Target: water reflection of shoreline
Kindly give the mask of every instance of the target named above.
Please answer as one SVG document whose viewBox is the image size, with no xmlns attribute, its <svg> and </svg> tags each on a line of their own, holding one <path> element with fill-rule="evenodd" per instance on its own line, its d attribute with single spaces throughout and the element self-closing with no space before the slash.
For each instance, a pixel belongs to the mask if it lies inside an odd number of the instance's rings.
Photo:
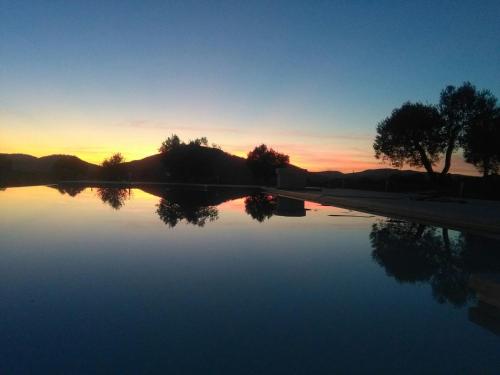
<svg viewBox="0 0 500 375">
<path fill-rule="evenodd" d="M 209 189 L 205 190 L 152 187 L 146 187 L 141 190 L 160 197 L 160 201 L 156 206 L 156 213 L 159 217 L 169 228 L 173 228 L 181 222 L 200 227 L 204 227 L 207 223 L 215 221 L 219 219 L 219 211 L 217 206 L 227 201 L 244 197 L 251 193 L 247 190 L 231 189 Z"/>
<path fill-rule="evenodd" d="M 276 196 L 265 193 L 257 193 L 259 194 L 254 194 L 245 198 L 245 212 L 251 216 L 251 217 L 259 222 L 263 222 L 275 215 L 277 216 L 294 217 L 302 217 L 306 216 L 305 201 L 280 196 Z"/>
<path fill-rule="evenodd" d="M 385 269 L 388 276 L 394 277 L 399 283 L 427 283 L 431 285 L 434 298 L 440 303 L 449 303 L 455 306 L 462 306 L 473 299 L 475 295 L 474 289 L 469 287 L 469 279 L 472 274 L 487 273 L 500 275 L 500 241 L 495 239 L 482 237 L 466 233 L 449 232 L 446 228 L 440 228 L 409 222 L 390 219 L 384 219 L 373 224 L 370 240 L 373 249 L 372 258 Z"/>
<path fill-rule="evenodd" d="M 500 336 L 500 275 L 496 274 L 472 274 L 469 280 L 469 286 L 475 293 L 478 301 L 476 305 L 469 308 L 469 320 L 473 322 L 495 334 Z"/>
</svg>

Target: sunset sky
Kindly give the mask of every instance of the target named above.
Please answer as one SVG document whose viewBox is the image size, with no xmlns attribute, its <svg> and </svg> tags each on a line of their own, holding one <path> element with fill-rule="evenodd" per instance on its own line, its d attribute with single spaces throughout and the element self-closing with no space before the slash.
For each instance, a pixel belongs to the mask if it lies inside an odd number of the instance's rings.
<svg viewBox="0 0 500 375">
<path fill-rule="evenodd" d="M 0 152 L 19 152 L 39 156 L 56 153 L 73 154 L 97 164 L 114 152 L 122 152 L 128 161 L 141 158 L 156 152 L 162 140 L 174 132 L 186 140 L 204 135 L 227 151 L 242 156 L 257 144 L 264 143 L 290 155 L 292 163 L 313 170 L 355 171 L 384 166 L 374 158 L 372 146 L 376 124 L 406 100 L 437 103 L 440 90 L 448 84 L 458 85 L 467 80 L 500 96 L 500 1 L 240 1 L 0 1 Z M 454 172 L 472 171 L 471 167 L 456 162 Z"/>
</svg>

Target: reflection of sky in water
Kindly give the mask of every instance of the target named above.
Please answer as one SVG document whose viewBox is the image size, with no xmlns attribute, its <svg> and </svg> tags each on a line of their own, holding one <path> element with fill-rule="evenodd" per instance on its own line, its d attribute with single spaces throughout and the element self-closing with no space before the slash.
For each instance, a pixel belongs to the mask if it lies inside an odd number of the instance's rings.
<svg viewBox="0 0 500 375">
<path fill-rule="evenodd" d="M 183 219 L 171 229 L 156 214 L 161 197 L 133 188 L 118 210 L 103 201 L 96 188 L 83 190 L 74 197 L 46 187 L 8 188 L 0 194 L 0 293 L 1 371 L 92 373 L 99 369 L 104 372 L 243 373 L 333 373 L 337 371 L 470 372 L 500 369 L 500 340 L 488 324 L 471 323 L 467 310 L 478 302 L 473 298 L 463 305 L 439 303 L 435 295 L 445 283 L 438 276 L 443 272 L 483 270 L 485 261 L 492 272 L 499 269 L 500 255 L 481 253 L 486 249 L 462 250 L 459 233 L 449 230 L 450 254 L 436 253 L 443 250 L 441 230 L 389 222 L 379 217 L 350 217 L 368 215 L 306 202 L 306 217 L 272 215 L 260 223 L 245 212 L 245 194 L 217 205 L 218 218 L 201 226 L 188 224 Z M 416 251 L 410 270 L 398 251 Z M 171 197 L 185 215 L 183 196 L 172 193 Z M 410 246 L 418 237 L 428 241 L 425 246 Z M 495 247 L 499 242 L 485 239 L 482 247 Z M 403 280 L 417 272 L 417 281 Z M 379 229 L 391 229 L 373 233 L 375 223 Z M 224 194 L 215 196 L 215 200 L 224 200 Z"/>
</svg>

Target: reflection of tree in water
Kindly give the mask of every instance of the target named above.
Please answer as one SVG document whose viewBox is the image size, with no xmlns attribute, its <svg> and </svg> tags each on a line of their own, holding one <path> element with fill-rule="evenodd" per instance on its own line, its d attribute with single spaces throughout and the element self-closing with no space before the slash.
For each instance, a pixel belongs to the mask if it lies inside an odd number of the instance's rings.
<svg viewBox="0 0 500 375">
<path fill-rule="evenodd" d="M 62 195 L 67 194 L 72 197 L 76 196 L 86 189 L 86 187 L 85 186 L 77 185 L 57 185 L 57 189 Z"/>
<path fill-rule="evenodd" d="M 192 204 L 185 204 L 178 202 L 174 202 L 164 198 L 162 198 L 157 206 L 157 213 L 163 222 L 173 229 L 180 221 L 185 220 L 187 223 L 202 227 L 208 222 L 214 221 L 218 219 L 218 209 L 214 206 L 199 206 Z"/>
<path fill-rule="evenodd" d="M 197 226 L 202 227 L 208 222 L 216 221 L 219 217 L 217 206 L 229 200 L 241 198 L 248 195 L 251 191 L 240 189 L 206 189 L 202 190 L 196 189 L 173 187 L 144 186 L 140 188 L 149 193 L 157 196 L 161 198 L 156 211 L 162 221 L 170 227 L 174 227 L 181 221 Z"/>
<path fill-rule="evenodd" d="M 393 277 L 400 282 L 429 282 L 432 287 L 434 297 L 441 303 L 448 302 L 456 306 L 460 306 L 466 303 L 472 295 L 467 285 L 470 274 L 478 272 L 500 272 L 500 254 L 494 250 L 500 248 L 500 241 L 467 234 L 461 234 L 451 239 L 446 228 L 440 229 L 424 225 L 389 219 L 374 224 L 370 236 L 371 243 L 373 248 L 372 256 L 380 265 L 384 267 L 388 275 Z"/>
<path fill-rule="evenodd" d="M 126 200 L 130 198 L 130 192 L 128 188 L 105 187 L 97 188 L 97 194 L 101 200 L 105 203 L 109 204 L 110 206 L 116 210 L 120 209 L 124 205 Z"/>
<path fill-rule="evenodd" d="M 276 209 L 277 205 L 277 201 L 276 197 L 268 194 L 262 193 L 258 193 L 252 195 L 245 198 L 245 209 L 246 213 L 250 215 L 254 219 L 261 222 L 272 217 Z"/>
</svg>

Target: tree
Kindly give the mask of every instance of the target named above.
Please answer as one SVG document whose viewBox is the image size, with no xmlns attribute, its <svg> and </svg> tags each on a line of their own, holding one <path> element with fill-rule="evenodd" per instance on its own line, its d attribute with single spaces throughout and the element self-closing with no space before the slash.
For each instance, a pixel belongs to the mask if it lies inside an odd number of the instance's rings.
<svg viewBox="0 0 500 375">
<path fill-rule="evenodd" d="M 251 217 L 259 222 L 262 222 L 266 219 L 270 219 L 273 215 L 276 209 L 277 205 L 277 201 L 276 197 L 269 194 L 261 193 L 256 193 L 245 198 L 245 212 L 251 216 Z"/>
<path fill-rule="evenodd" d="M 102 163 L 104 177 L 113 180 L 123 178 L 123 169 L 122 163 L 126 160 L 121 153 L 115 153 L 110 157 L 106 159 Z"/>
<path fill-rule="evenodd" d="M 103 203 L 109 204 L 113 209 L 118 210 L 125 204 L 125 200 L 130 199 L 130 190 L 126 188 L 107 187 L 97 188 L 97 194 Z"/>
<path fill-rule="evenodd" d="M 162 155 L 162 162 L 164 171 L 170 180 L 188 182 L 206 182 L 215 179 L 213 169 L 213 163 L 214 151 L 208 147 L 208 139 L 205 137 L 197 138 L 186 143 L 182 141 L 178 136 L 174 134 L 163 142 L 159 150 Z"/>
<path fill-rule="evenodd" d="M 395 109 L 390 116 L 377 125 L 377 133 L 374 144 L 375 155 L 376 159 L 389 160 L 393 166 L 401 167 L 405 164 L 415 167 L 424 167 L 431 177 L 434 178 L 434 172 L 433 167 L 439 160 L 445 144 L 442 138 L 443 121 L 438 111 L 435 107 L 418 103 L 412 103 L 408 102 L 403 104 L 400 108 Z"/>
<path fill-rule="evenodd" d="M 478 91 L 475 86 L 469 82 L 465 82 L 459 87 L 448 85 L 442 92 L 440 96 L 439 111 L 444 121 L 444 125 L 442 137 L 446 140 L 445 155 L 445 162 L 441 174 L 444 175 L 448 173 L 451 165 L 451 158 L 453 153 L 460 145 L 463 141 L 464 136 L 468 129 L 472 128 L 479 118 L 485 116 L 485 111 L 488 112 L 490 107 L 495 105 L 496 100 L 489 91 L 485 90 Z"/>
<path fill-rule="evenodd" d="M 171 228 L 175 227 L 179 222 L 183 221 L 196 226 L 203 227 L 206 223 L 215 221 L 219 218 L 218 213 L 217 205 L 209 192 L 205 192 L 193 190 L 188 191 L 182 190 L 170 190 L 163 194 L 156 211 L 161 220 Z"/>
<path fill-rule="evenodd" d="M 261 144 L 248 153 L 247 158 L 247 164 L 257 180 L 264 183 L 271 183 L 275 178 L 275 172 L 276 168 L 285 167 L 289 165 L 289 156 L 278 152 L 268 147 L 264 144 Z"/>
<path fill-rule="evenodd" d="M 187 144 L 181 140 L 179 136 L 175 134 L 173 134 L 164 141 L 162 143 L 158 151 L 163 154 L 165 154 L 172 150 L 176 150 L 180 148 L 188 146 L 199 147 L 208 147 L 208 138 L 204 137 L 197 138 L 193 140 L 190 140 Z"/>
<path fill-rule="evenodd" d="M 500 166 L 500 109 L 495 107 L 496 97 L 493 101 L 490 97 L 490 100 L 481 100 L 479 104 L 482 108 L 474 119 L 465 129 L 460 141 L 464 151 L 464 157 L 467 162 L 472 164 L 486 177 L 490 174 L 497 174 Z"/>
<path fill-rule="evenodd" d="M 172 150 L 177 148 L 182 144 L 180 138 L 175 134 L 173 134 L 173 135 L 169 137 L 164 141 L 162 143 L 158 151 L 163 154 L 164 154 Z"/>
</svg>

